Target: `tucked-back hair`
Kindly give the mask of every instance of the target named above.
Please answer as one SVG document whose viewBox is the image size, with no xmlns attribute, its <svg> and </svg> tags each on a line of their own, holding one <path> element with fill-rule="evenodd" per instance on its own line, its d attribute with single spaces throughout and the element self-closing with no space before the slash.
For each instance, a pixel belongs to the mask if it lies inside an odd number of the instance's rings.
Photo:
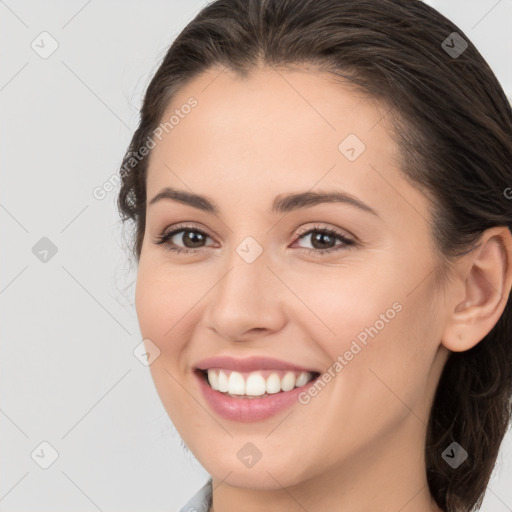
<svg viewBox="0 0 512 512">
<path fill-rule="evenodd" d="M 175 93 L 201 73 L 214 68 L 229 70 L 246 77 L 254 68 L 263 66 L 300 69 L 301 65 L 328 72 L 385 106 L 385 122 L 400 150 L 400 170 L 406 178 L 432 201 L 432 239 L 440 258 L 447 266 L 474 247 L 483 231 L 496 225 L 511 230 L 512 210 L 512 116 L 511 106 L 500 84 L 485 60 L 461 29 L 434 9 L 418 0 L 217 0 L 204 7 L 173 42 L 147 89 L 140 114 L 140 121 L 121 165 L 121 186 L 117 203 L 123 220 L 134 220 L 133 255 L 139 260 L 145 228 L 147 163 L 151 153 L 141 156 L 141 150 L 152 136 Z M 504 312 L 489 334 L 469 351 L 450 353 L 435 394 L 428 425 L 425 450 L 427 478 L 430 492 L 441 509 L 450 512 L 475 511 L 480 507 L 512 414 L 512 312 L 510 296 Z M 452 442 L 457 442 L 468 454 L 468 458 L 454 470 L 441 455 Z"/>
</svg>

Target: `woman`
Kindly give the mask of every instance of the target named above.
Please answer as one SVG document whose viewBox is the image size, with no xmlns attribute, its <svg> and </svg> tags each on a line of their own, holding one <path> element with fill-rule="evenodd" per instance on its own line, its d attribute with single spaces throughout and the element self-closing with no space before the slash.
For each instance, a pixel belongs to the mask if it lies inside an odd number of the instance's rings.
<svg viewBox="0 0 512 512">
<path fill-rule="evenodd" d="M 511 416 L 512 346 L 510 342 L 512 266 L 512 201 L 512 112 L 503 90 L 485 60 L 458 27 L 421 1 L 399 0 L 218 0 L 206 6 L 175 40 L 146 91 L 139 124 L 123 162 L 119 206 L 123 219 L 135 221 L 134 253 L 138 263 L 136 309 L 157 392 L 184 442 L 212 477 L 181 510 L 214 511 L 465 511 L 480 506 Z"/>
</svg>

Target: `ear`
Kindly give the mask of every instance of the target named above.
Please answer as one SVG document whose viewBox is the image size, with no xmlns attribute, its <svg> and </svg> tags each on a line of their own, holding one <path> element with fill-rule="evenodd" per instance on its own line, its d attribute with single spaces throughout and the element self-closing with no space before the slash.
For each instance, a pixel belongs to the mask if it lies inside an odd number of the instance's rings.
<svg viewBox="0 0 512 512">
<path fill-rule="evenodd" d="M 483 232 L 475 248 L 458 263 L 458 278 L 461 286 L 455 289 L 453 298 L 450 302 L 451 313 L 443 331 L 442 344 L 448 349 L 454 352 L 467 351 L 480 342 L 492 329 L 498 321 L 504 310 L 511 290 L 512 282 L 512 236 L 510 230 L 505 226 L 491 228 Z"/>
</svg>

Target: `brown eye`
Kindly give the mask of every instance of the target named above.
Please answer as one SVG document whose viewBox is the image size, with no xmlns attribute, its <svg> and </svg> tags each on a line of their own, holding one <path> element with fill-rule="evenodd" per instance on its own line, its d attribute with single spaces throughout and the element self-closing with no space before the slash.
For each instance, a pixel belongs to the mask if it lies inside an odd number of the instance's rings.
<svg viewBox="0 0 512 512">
<path fill-rule="evenodd" d="M 194 230 L 182 230 L 173 233 L 175 237 L 179 233 L 183 233 L 181 240 L 184 245 L 188 248 L 196 248 L 201 247 L 201 245 L 205 240 L 205 234 L 201 232 Z"/>
<path fill-rule="evenodd" d="M 164 246 L 169 250 L 177 252 L 191 253 L 202 250 L 206 241 L 209 236 L 199 229 L 188 227 L 180 227 L 173 230 L 165 232 L 157 237 L 155 244 Z M 180 244 L 185 247 L 180 247 Z"/>
<path fill-rule="evenodd" d="M 297 240 L 303 240 L 307 238 L 311 240 L 312 249 L 305 248 L 309 253 L 314 252 L 322 254 L 344 249 L 356 243 L 354 240 L 335 230 L 327 228 L 314 228 L 302 233 Z M 337 244 L 337 240 L 342 242 Z"/>
</svg>

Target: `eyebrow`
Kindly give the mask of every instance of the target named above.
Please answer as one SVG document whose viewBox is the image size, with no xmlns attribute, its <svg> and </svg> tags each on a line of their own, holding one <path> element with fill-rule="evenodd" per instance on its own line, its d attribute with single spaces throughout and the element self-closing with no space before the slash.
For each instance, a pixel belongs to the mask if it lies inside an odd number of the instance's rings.
<svg viewBox="0 0 512 512">
<path fill-rule="evenodd" d="M 343 203 L 351 205 L 378 217 L 378 213 L 372 208 L 352 195 L 342 191 L 322 192 L 314 192 L 308 191 L 299 193 L 283 194 L 276 197 L 269 213 L 287 213 L 298 209 L 310 207 L 323 203 Z M 173 200 L 193 207 L 206 212 L 218 215 L 221 211 L 214 201 L 205 196 L 169 187 L 164 187 L 149 203 L 150 206 L 164 199 Z"/>
</svg>

